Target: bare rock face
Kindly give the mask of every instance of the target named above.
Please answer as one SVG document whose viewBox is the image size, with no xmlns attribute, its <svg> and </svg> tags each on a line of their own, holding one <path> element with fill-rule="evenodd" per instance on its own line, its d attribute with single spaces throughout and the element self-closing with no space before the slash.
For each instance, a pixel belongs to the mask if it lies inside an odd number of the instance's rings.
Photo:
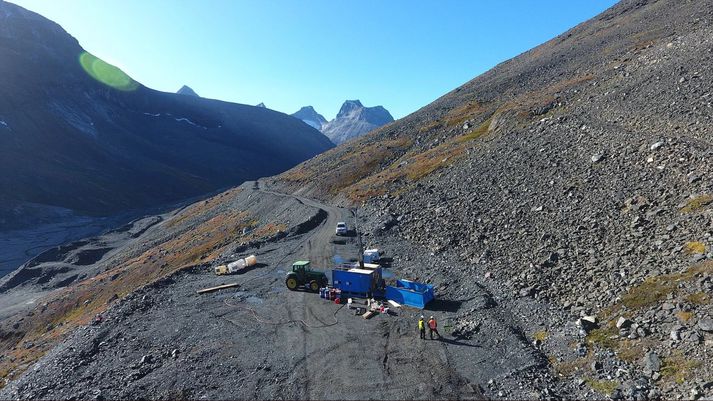
<svg viewBox="0 0 713 401">
<path fill-rule="evenodd" d="M 364 107 L 359 100 L 348 100 L 345 101 L 335 119 L 326 124 L 322 127 L 322 131 L 334 144 L 339 144 L 362 135 L 374 129 L 394 121 L 390 113 L 383 106 L 368 107 Z"/>
<path fill-rule="evenodd" d="M 311 106 L 305 106 L 295 113 L 291 115 L 303 121 L 314 128 L 321 131 L 323 127 L 328 121 Z"/>
</svg>

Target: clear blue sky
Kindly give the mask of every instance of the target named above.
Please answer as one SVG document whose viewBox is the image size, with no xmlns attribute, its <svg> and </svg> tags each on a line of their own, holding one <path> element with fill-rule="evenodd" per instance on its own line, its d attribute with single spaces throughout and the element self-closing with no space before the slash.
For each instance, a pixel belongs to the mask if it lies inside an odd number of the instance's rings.
<svg viewBox="0 0 713 401">
<path fill-rule="evenodd" d="M 497 64 L 545 41 L 594 16 L 616 2 L 612 0 L 357 0 L 10 0 L 61 24 L 88 51 L 120 67 L 135 79 L 151 88 L 174 92 L 186 83 L 202 96 L 247 104 L 263 102 L 272 109 L 293 114 L 302 105 L 312 105 L 328 119 L 333 119 L 344 99 L 360 99 L 366 106 L 383 105 L 397 118 L 407 115 Z"/>
</svg>

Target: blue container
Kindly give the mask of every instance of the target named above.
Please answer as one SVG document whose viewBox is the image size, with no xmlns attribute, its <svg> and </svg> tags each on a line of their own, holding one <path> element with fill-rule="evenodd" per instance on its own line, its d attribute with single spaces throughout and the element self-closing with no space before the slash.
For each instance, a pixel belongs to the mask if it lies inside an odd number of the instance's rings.
<svg viewBox="0 0 713 401">
<path fill-rule="evenodd" d="M 371 297 L 383 287 L 383 280 L 381 276 L 381 268 L 373 269 L 347 268 L 336 268 L 332 270 L 332 283 L 334 287 L 342 292 L 347 296 L 358 297 Z"/>
<path fill-rule="evenodd" d="M 405 280 L 397 280 L 396 287 L 390 286 L 386 286 L 386 299 L 391 300 L 400 304 L 415 307 L 421 309 L 425 308 L 426 305 L 435 298 L 434 293 L 434 287 L 431 285 Z"/>
</svg>

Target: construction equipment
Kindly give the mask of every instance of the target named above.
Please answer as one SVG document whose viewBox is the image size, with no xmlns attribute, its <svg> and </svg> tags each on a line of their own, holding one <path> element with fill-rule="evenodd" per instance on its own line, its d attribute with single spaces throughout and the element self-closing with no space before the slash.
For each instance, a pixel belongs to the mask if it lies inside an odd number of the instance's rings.
<svg viewBox="0 0 713 401">
<path fill-rule="evenodd" d="M 311 270 L 310 261 L 297 261 L 292 266 L 292 271 L 288 272 L 285 281 L 287 288 L 294 291 L 299 287 L 303 286 L 313 292 L 318 292 L 320 288 L 326 287 L 329 282 L 325 273 Z"/>
<path fill-rule="evenodd" d="M 381 266 L 373 264 L 364 264 L 362 269 L 358 264 L 346 264 L 335 267 L 332 271 L 333 286 L 341 291 L 342 297 L 371 298 L 376 297 L 380 297 L 384 295 L 384 281 L 382 277 L 382 270 Z"/>
</svg>

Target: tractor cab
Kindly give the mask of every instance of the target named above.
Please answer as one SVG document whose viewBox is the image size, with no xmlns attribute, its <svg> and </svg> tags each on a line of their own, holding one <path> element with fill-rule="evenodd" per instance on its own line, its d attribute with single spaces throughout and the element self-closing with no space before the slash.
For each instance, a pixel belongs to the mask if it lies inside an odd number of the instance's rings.
<svg viewBox="0 0 713 401">
<path fill-rule="evenodd" d="M 292 270 L 293 272 L 298 274 L 303 275 L 306 273 L 311 272 L 310 262 L 308 261 L 296 261 L 292 266 Z"/>
<path fill-rule="evenodd" d="M 296 261 L 292 266 L 292 271 L 288 272 L 285 283 L 289 290 L 296 290 L 299 286 L 303 286 L 314 292 L 318 292 L 320 288 L 328 286 L 328 280 L 325 273 L 311 270 L 310 261 Z"/>
</svg>

